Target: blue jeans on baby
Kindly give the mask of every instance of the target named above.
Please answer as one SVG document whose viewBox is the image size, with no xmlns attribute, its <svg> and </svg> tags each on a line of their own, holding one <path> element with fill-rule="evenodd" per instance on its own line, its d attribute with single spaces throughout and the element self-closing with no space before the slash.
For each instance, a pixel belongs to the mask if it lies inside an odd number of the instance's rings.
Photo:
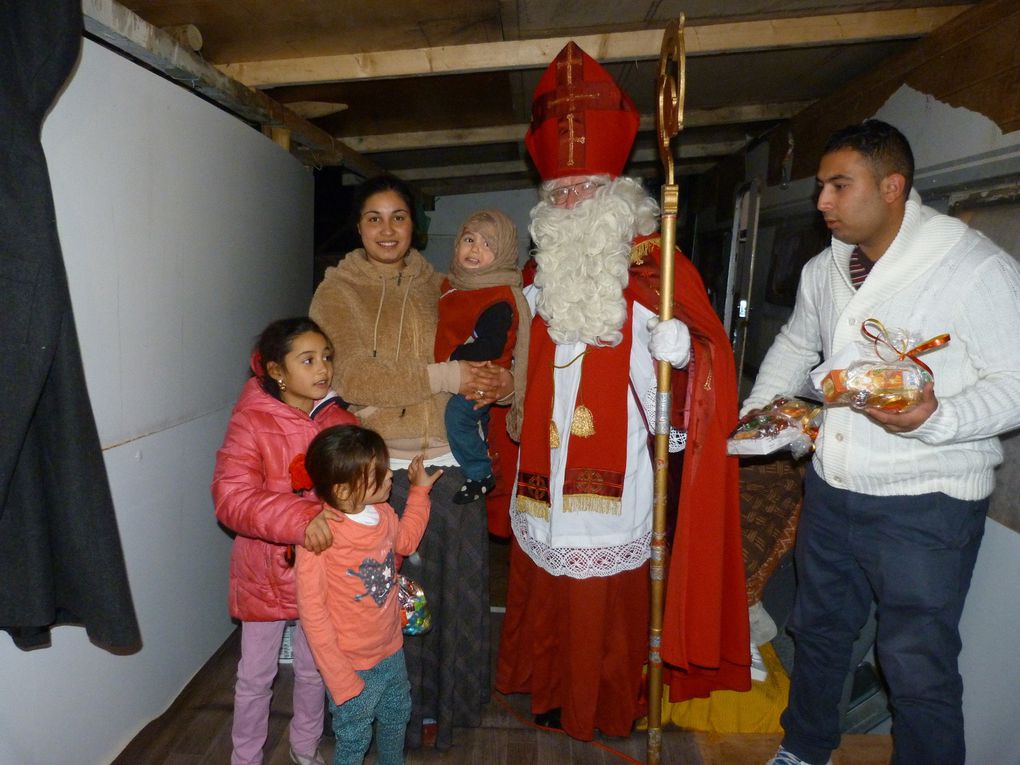
<svg viewBox="0 0 1020 765">
<path fill-rule="evenodd" d="M 337 706 L 329 694 L 329 705 L 333 718 L 333 730 L 337 741 L 333 761 L 334 765 L 361 765 L 371 743 L 374 723 L 376 724 L 377 765 L 404 765 L 403 751 L 406 729 L 411 713 L 410 686 L 407 674 L 404 653 L 402 648 L 370 669 L 356 671 L 365 683 L 361 694 Z"/>
<path fill-rule="evenodd" d="M 473 402 L 460 395 L 453 395 L 447 405 L 445 413 L 445 423 L 448 441 L 452 452 L 467 478 L 480 482 L 492 473 L 492 464 L 488 454 L 487 438 L 489 419 L 489 404 L 475 411 Z"/>
</svg>

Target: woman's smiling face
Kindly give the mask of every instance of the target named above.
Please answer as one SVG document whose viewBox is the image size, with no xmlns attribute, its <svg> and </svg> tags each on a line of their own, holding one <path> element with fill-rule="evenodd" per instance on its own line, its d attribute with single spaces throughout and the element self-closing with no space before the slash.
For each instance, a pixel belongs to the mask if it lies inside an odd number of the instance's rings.
<svg viewBox="0 0 1020 765">
<path fill-rule="evenodd" d="M 375 193 L 367 199 L 361 210 L 358 225 L 358 231 L 368 258 L 376 264 L 398 270 L 403 267 L 403 260 L 410 248 L 413 232 L 412 215 L 405 202 L 399 194 L 394 191 L 388 190 Z"/>
</svg>

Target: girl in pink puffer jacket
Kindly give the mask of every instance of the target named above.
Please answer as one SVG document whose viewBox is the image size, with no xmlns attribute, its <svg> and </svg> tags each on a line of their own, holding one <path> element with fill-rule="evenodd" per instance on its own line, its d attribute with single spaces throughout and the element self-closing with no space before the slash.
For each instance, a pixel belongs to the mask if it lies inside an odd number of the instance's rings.
<svg viewBox="0 0 1020 765">
<path fill-rule="evenodd" d="M 253 377 L 246 383 L 231 416 L 223 444 L 218 452 L 212 486 L 216 518 L 235 534 L 230 566 L 229 607 L 231 616 L 241 621 L 241 652 L 235 688 L 232 765 L 261 765 L 267 733 L 271 695 L 286 622 L 297 619 L 296 588 L 293 566 L 295 544 L 317 554 L 329 547 L 333 539 L 326 519 L 340 520 L 343 516 L 315 497 L 303 466 L 304 452 L 318 431 L 333 425 L 358 423 L 332 390 L 332 347 L 318 326 L 305 316 L 273 322 L 261 334 L 252 357 Z M 323 727 L 325 690 L 299 622 L 292 635 L 294 679 L 293 715 L 289 731 L 291 760 L 300 765 L 322 765 L 317 746 Z"/>
</svg>

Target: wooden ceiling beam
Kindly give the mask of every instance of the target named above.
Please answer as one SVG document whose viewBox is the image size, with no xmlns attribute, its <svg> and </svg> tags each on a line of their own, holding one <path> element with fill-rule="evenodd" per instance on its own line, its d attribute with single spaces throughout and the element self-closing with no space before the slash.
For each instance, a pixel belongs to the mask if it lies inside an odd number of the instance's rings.
<svg viewBox="0 0 1020 765">
<path fill-rule="evenodd" d="M 571 39 L 600 62 L 659 58 L 663 33 L 662 29 L 461 45 L 229 63 L 217 65 L 228 76 L 255 88 L 437 74 L 454 74 L 483 71 L 545 67 Z M 971 6 L 955 5 L 709 24 L 689 25 L 684 29 L 687 56 L 707 55 L 759 50 L 854 43 L 925 36 Z"/>
<path fill-rule="evenodd" d="M 289 130 L 291 141 L 301 145 L 324 164 L 341 164 L 362 175 L 369 176 L 384 172 L 381 167 L 263 93 L 234 80 L 210 65 L 194 52 L 182 46 L 168 33 L 150 24 L 128 9 L 113 0 L 83 0 L 84 26 L 86 32 L 208 98 L 244 119 L 269 128 Z"/>
<path fill-rule="evenodd" d="M 419 181 L 418 186 L 433 197 L 450 196 L 472 193 L 497 192 L 515 189 L 536 189 L 536 182 L 531 173 L 499 176 L 479 175 L 470 177 Z M 715 160 L 680 164 L 674 169 L 678 177 L 687 177 L 701 174 L 716 166 Z M 662 168 L 657 162 L 626 169 L 627 177 L 654 179 L 661 178 Z"/>
<path fill-rule="evenodd" d="M 513 142 L 523 141 L 529 124 L 508 125 L 474 128 L 343 137 L 343 141 L 357 151 L 368 154 L 380 152 Z M 690 110 L 685 113 L 685 127 L 707 127 L 741 123 L 777 121 L 790 118 L 809 106 L 813 101 L 799 101 L 772 104 L 748 105 L 708 109 Z M 642 114 L 639 130 L 648 131 L 655 129 L 655 116 Z"/>
<path fill-rule="evenodd" d="M 465 178 L 477 176 L 488 176 L 529 173 L 531 166 L 523 160 L 475 163 L 464 165 L 445 165 L 432 167 L 408 168 L 399 171 L 400 177 L 410 181 L 420 181 L 444 178 Z M 728 156 L 737 152 L 746 146 L 747 139 L 707 141 L 685 144 L 682 140 L 676 145 L 674 154 L 678 160 L 686 160 Z M 640 148 L 633 151 L 629 160 L 630 164 L 653 163 L 658 161 L 658 150 L 653 148 Z"/>
</svg>

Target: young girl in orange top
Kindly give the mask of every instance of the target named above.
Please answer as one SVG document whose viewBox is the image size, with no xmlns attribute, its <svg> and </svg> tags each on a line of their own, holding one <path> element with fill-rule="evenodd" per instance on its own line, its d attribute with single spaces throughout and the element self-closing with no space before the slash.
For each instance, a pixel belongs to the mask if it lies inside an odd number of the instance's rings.
<svg viewBox="0 0 1020 765">
<path fill-rule="evenodd" d="M 405 664 L 398 597 L 396 557 L 414 553 L 426 528 L 430 510 L 429 491 L 442 472 L 426 473 L 420 453 L 407 468 L 411 487 L 406 507 L 400 519 L 388 503 L 392 480 L 386 444 L 376 432 L 356 426 L 339 426 L 323 430 L 310 444 L 305 464 L 318 496 L 344 515 L 340 520 L 329 520 L 333 544 L 319 556 L 301 548 L 297 552 L 298 608 L 304 631 L 328 691 L 336 743 L 333 765 L 361 765 L 372 739 L 373 722 L 377 722 L 377 765 L 402 765 L 405 729 L 411 713 L 410 687 Z"/>
</svg>

